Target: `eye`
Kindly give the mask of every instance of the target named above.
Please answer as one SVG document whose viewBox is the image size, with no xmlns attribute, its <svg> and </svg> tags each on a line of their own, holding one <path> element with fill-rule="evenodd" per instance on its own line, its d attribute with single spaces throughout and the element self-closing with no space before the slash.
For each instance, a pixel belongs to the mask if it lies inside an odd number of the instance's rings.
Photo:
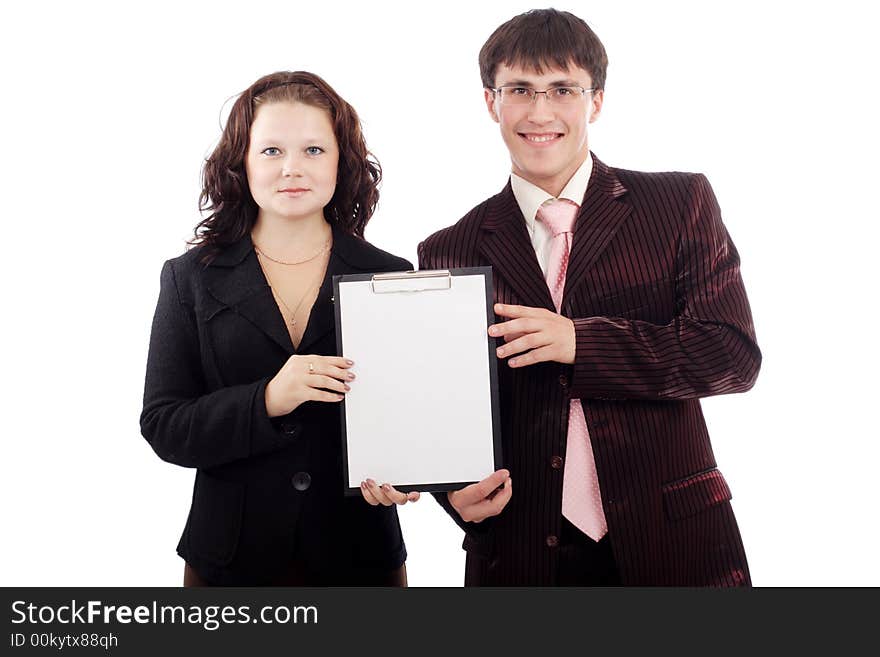
<svg viewBox="0 0 880 657">
<path fill-rule="evenodd" d="M 260 152 L 265 155 L 272 156 L 279 155 L 281 151 L 276 147 L 267 147 Z"/>
<path fill-rule="evenodd" d="M 574 95 L 575 91 L 573 87 L 559 87 L 555 89 L 556 96 L 567 96 Z"/>
<path fill-rule="evenodd" d="M 525 87 L 510 87 L 508 92 L 512 95 L 530 95 L 530 89 Z"/>
<path fill-rule="evenodd" d="M 318 155 L 325 152 L 323 148 L 316 146 L 311 146 L 306 149 L 306 153 L 313 156 Z"/>
</svg>

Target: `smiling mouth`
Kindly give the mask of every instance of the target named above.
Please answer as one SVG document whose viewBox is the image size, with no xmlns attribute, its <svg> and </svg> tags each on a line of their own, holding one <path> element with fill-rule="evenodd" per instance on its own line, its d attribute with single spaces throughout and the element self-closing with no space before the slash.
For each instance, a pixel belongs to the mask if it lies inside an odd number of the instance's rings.
<svg viewBox="0 0 880 657">
<path fill-rule="evenodd" d="M 287 188 L 279 190 L 279 193 L 297 194 L 302 193 L 309 191 L 308 189 L 302 188 Z"/>
<path fill-rule="evenodd" d="M 537 144 L 543 144 L 552 142 L 563 137 L 563 133 L 518 133 L 522 138 L 530 143 Z"/>
</svg>

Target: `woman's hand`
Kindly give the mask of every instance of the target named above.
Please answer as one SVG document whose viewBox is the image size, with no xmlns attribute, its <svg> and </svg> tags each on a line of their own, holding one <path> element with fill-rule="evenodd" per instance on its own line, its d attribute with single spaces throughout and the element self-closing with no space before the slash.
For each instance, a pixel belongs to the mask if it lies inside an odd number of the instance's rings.
<svg viewBox="0 0 880 657">
<path fill-rule="evenodd" d="M 350 388 L 347 382 L 354 381 L 355 375 L 348 370 L 354 363 L 350 360 L 339 357 L 312 355 L 295 355 L 290 357 L 266 387 L 265 398 L 266 407 L 269 417 L 285 416 L 306 401 L 339 402 Z"/>
<path fill-rule="evenodd" d="M 398 491 L 389 484 L 378 485 L 371 478 L 361 482 L 360 488 L 362 495 L 367 502 L 374 506 L 381 504 L 385 506 L 389 506 L 393 504 L 403 505 L 409 502 L 417 502 L 421 494 L 416 491 L 405 493 Z"/>
</svg>

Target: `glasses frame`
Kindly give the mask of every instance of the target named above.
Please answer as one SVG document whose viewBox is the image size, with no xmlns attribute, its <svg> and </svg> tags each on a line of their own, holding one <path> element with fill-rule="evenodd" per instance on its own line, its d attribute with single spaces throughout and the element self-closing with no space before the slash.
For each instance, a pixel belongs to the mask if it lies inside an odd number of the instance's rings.
<svg viewBox="0 0 880 657">
<path fill-rule="evenodd" d="M 556 105 L 566 104 L 557 100 L 553 100 L 549 92 L 559 89 L 580 89 L 582 98 L 588 93 L 596 92 L 596 88 L 586 88 L 575 85 L 562 85 L 542 90 L 537 90 L 521 85 L 504 85 L 498 88 L 486 87 L 491 91 L 504 103 L 504 97 L 501 91 L 506 88 L 511 89 L 528 89 L 529 103 L 512 103 L 524 105 L 535 103 L 539 94 L 544 94 L 548 103 Z"/>
</svg>

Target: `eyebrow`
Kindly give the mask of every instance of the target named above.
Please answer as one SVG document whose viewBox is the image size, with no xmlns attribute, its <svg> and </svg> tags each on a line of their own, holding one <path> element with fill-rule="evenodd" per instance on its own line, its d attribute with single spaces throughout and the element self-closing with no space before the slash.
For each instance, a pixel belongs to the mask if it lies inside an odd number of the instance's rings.
<svg viewBox="0 0 880 657">
<path fill-rule="evenodd" d="M 276 135 L 268 135 L 254 140 L 254 143 L 264 144 L 267 143 L 279 143 L 285 141 L 285 137 L 279 137 Z M 296 140 L 301 143 L 320 144 L 326 142 L 327 138 L 308 137 Z"/>
<path fill-rule="evenodd" d="M 557 80 L 550 83 L 548 87 L 559 87 L 582 86 L 580 82 L 572 79 L 566 79 L 562 80 Z M 510 86 L 527 87 L 532 88 L 533 84 L 529 81 L 518 79 L 502 83 L 499 87 L 504 86 Z"/>
</svg>

